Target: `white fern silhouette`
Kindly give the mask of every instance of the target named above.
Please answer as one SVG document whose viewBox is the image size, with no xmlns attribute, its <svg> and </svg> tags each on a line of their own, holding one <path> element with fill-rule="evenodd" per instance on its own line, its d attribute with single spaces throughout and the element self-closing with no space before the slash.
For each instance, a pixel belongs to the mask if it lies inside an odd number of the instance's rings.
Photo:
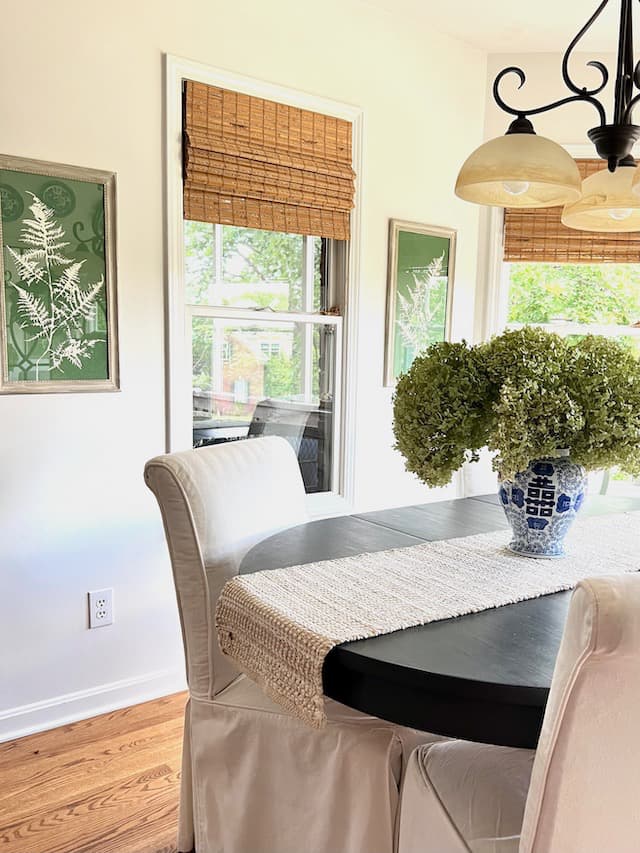
<svg viewBox="0 0 640 853">
<path fill-rule="evenodd" d="M 407 346 L 411 346 L 416 354 L 429 345 L 433 322 L 436 315 L 442 308 L 442 284 L 446 277 L 443 270 L 444 262 L 444 252 L 440 256 L 433 259 L 427 267 L 426 271 L 411 271 L 414 281 L 414 287 L 408 287 L 408 298 L 398 292 L 399 309 L 398 316 L 398 325 L 401 336 Z"/>
<path fill-rule="evenodd" d="M 34 193 L 29 193 L 34 201 L 30 208 L 33 218 L 22 222 L 21 241 L 27 247 L 20 251 L 7 247 L 20 278 L 20 283 L 10 282 L 18 292 L 17 311 L 27 341 L 41 340 L 44 346 L 35 364 L 35 377 L 38 381 L 42 362 L 47 362 L 50 370 L 63 370 L 65 361 L 79 368 L 89 359 L 98 340 L 85 335 L 85 322 L 95 320 L 98 297 L 104 287 L 104 277 L 86 287 L 80 285 L 80 272 L 85 261 L 76 261 L 62 253 L 68 245 L 64 229 L 55 219 L 54 211 L 48 207 Z"/>
</svg>

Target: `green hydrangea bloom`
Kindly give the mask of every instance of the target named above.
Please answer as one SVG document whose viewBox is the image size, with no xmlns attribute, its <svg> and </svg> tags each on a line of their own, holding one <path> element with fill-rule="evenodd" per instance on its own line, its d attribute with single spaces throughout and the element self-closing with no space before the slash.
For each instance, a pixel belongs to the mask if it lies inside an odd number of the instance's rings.
<svg viewBox="0 0 640 853">
<path fill-rule="evenodd" d="M 573 460 L 588 469 L 617 466 L 632 474 L 640 474 L 640 363 L 621 343 L 591 334 L 573 345 L 560 337 L 531 326 L 515 331 L 508 331 L 486 343 L 470 347 L 465 343 L 437 343 L 428 348 L 399 380 L 393 400 L 395 446 L 405 457 L 406 467 L 430 486 L 446 485 L 464 461 L 477 461 L 482 446 L 495 451 L 494 468 L 507 478 L 526 468 L 532 459 L 555 455 L 559 449 L 569 449 Z"/>
<path fill-rule="evenodd" d="M 460 467 L 466 458 L 477 459 L 479 450 L 487 443 L 487 426 L 491 419 L 491 402 L 487 397 L 486 390 L 488 382 L 484 367 L 477 357 L 477 352 L 463 343 L 436 343 L 429 347 L 423 355 L 416 358 L 407 372 L 400 377 L 394 397 L 394 429 L 397 449 L 404 455 L 407 469 L 418 475 L 423 481 L 432 486 L 447 485 L 453 471 Z"/>
</svg>

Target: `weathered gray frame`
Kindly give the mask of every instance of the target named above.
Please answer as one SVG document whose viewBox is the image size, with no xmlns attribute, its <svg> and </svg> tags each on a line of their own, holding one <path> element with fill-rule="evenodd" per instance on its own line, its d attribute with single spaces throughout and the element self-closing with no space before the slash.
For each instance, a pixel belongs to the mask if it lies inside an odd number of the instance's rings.
<svg viewBox="0 0 640 853">
<path fill-rule="evenodd" d="M 451 334 L 456 245 L 457 230 L 451 228 L 426 225 L 392 218 L 389 222 L 389 237 L 385 345 L 384 386 L 395 386 L 396 379 L 393 375 L 395 318 L 395 313 L 397 285 L 396 273 L 399 235 L 400 230 L 429 236 L 442 237 L 449 239 L 449 260 L 447 272 L 448 277 L 445 322 L 445 340 L 450 340 Z"/>
<path fill-rule="evenodd" d="M 105 254 L 105 276 L 107 323 L 107 354 L 109 374 L 108 379 L 75 380 L 10 381 L 8 373 L 3 251 L 2 222 L 0 217 L 0 394 L 120 391 L 118 336 L 116 255 L 116 175 L 111 172 L 5 155 L 0 155 L 0 168 L 40 175 L 102 184 L 104 188 Z"/>
</svg>

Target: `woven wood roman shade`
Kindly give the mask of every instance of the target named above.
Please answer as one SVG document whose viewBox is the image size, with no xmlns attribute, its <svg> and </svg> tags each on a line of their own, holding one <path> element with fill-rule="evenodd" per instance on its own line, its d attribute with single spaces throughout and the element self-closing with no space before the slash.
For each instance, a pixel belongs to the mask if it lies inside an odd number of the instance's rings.
<svg viewBox="0 0 640 853">
<path fill-rule="evenodd" d="M 349 238 L 350 212 L 354 204 L 354 176 L 351 151 L 351 122 L 200 83 L 186 81 L 184 99 L 184 215 L 186 219 L 261 229 L 319 236 L 344 240 Z"/>
<path fill-rule="evenodd" d="M 562 206 L 552 208 L 506 209 L 504 223 L 504 260 L 509 262 L 526 261 L 561 263 L 640 263 L 640 232 L 614 233 L 590 232 L 567 228 L 561 222 Z M 576 160 L 583 179 L 606 167 L 602 159 Z"/>
</svg>

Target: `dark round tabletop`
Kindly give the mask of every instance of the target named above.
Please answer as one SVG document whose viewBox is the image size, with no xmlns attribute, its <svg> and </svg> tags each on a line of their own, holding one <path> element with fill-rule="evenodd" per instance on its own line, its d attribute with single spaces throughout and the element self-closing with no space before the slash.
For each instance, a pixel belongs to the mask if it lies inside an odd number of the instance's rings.
<svg viewBox="0 0 640 853">
<path fill-rule="evenodd" d="M 570 600 L 568 591 L 337 646 L 326 658 L 323 674 L 324 694 L 347 705 L 386 720 L 442 735 L 507 746 L 536 747 L 555 663 Z M 487 496 L 315 521 L 283 531 L 258 544 L 243 558 L 241 573 L 286 566 L 494 530 L 508 527 L 495 497 Z M 640 500 L 594 496 L 586 512 L 595 513 L 640 509 Z"/>
</svg>

